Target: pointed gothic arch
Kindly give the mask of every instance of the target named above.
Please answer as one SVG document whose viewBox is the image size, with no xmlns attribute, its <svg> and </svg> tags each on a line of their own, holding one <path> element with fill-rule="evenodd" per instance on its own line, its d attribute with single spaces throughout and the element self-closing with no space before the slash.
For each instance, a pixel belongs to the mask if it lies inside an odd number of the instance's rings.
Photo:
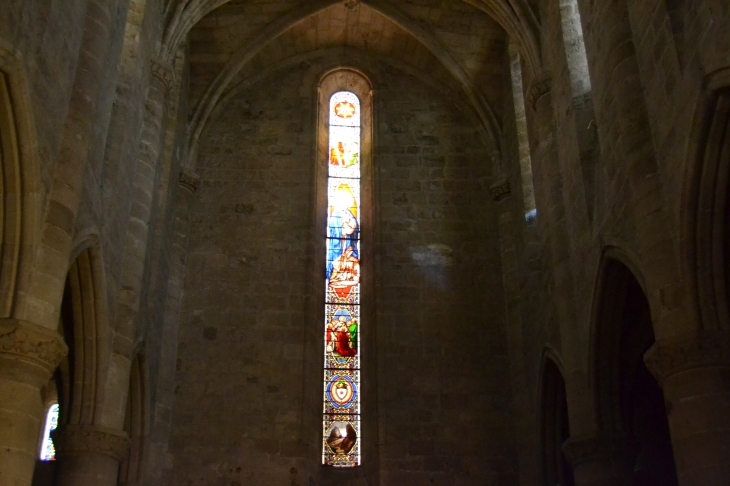
<svg viewBox="0 0 730 486">
<path fill-rule="evenodd" d="M 693 300 L 700 317 L 699 327 L 708 330 L 729 330 L 730 325 L 730 220 L 727 216 L 730 210 L 730 67 L 709 75 L 705 81 L 705 88 L 701 94 L 692 128 L 683 193 L 682 212 L 681 254 L 684 260 L 683 268 L 689 277 Z"/>
<path fill-rule="evenodd" d="M 595 399 L 596 424 L 599 436 L 610 437 L 622 444 L 624 471 L 637 484 L 677 485 L 677 479 L 668 421 L 662 390 L 644 363 L 644 355 L 653 346 L 655 339 L 651 310 L 642 283 L 643 279 L 628 259 L 616 249 L 609 249 L 605 254 L 600 268 L 593 313 L 592 352 L 590 365 Z"/>
<path fill-rule="evenodd" d="M 572 469 L 562 449 L 563 444 L 570 438 L 570 430 L 566 386 L 563 369 L 559 356 L 552 349 L 547 348 L 543 354 L 541 366 L 539 388 L 539 420 L 538 420 L 540 447 L 541 484 L 545 486 L 573 486 L 575 482 Z"/>
<path fill-rule="evenodd" d="M 31 266 L 39 228 L 39 188 L 40 182 L 37 164 L 35 129 L 24 76 L 21 61 L 14 52 L 0 45 L 0 195 L 0 261 L 0 317 L 7 318 L 13 316 L 19 290 Z"/>
</svg>

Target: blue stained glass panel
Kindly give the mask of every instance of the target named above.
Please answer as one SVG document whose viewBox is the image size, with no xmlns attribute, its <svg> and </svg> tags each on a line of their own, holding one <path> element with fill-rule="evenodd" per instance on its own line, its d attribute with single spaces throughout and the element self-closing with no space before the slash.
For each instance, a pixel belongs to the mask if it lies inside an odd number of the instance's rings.
<svg viewBox="0 0 730 486">
<path fill-rule="evenodd" d="M 56 458 L 55 448 L 52 440 L 50 436 L 51 432 L 57 428 L 59 415 L 59 405 L 54 403 L 48 410 L 44 427 L 43 439 L 41 444 L 40 459 L 42 461 L 54 461 Z"/>
<path fill-rule="evenodd" d="M 360 405 L 361 401 L 360 378 L 360 336 L 361 330 L 360 307 L 360 223 L 361 219 L 360 175 L 361 117 L 359 100 L 354 93 L 343 91 L 334 94 L 330 100 L 329 150 L 327 156 L 329 169 L 326 244 L 325 310 L 323 408 L 323 447 L 322 460 L 324 465 L 336 467 L 353 467 L 361 464 Z"/>
</svg>

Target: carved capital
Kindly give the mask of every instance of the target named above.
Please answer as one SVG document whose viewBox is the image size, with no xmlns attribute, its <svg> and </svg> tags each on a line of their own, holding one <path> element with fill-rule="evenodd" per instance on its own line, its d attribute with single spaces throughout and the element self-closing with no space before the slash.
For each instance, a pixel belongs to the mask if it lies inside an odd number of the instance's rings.
<svg viewBox="0 0 730 486">
<path fill-rule="evenodd" d="M 552 79 L 549 74 L 545 73 L 537 76 L 531 82 L 528 92 L 528 100 L 533 109 L 535 109 L 539 100 L 550 92 L 552 88 Z"/>
<path fill-rule="evenodd" d="M 699 331 L 657 341 L 644 356 L 644 360 L 647 367 L 661 385 L 671 376 L 691 369 L 707 367 L 730 367 L 730 332 L 724 331 Z"/>
<path fill-rule="evenodd" d="M 68 352 L 68 348 L 60 335 L 54 330 L 24 321 L 13 319 L 1 319 L 0 324 L 0 357 L 28 361 L 40 366 L 47 371 L 49 375 L 53 373 L 57 366 Z"/>
<path fill-rule="evenodd" d="M 130 444 L 130 440 L 125 432 L 115 429 L 92 425 L 68 425 L 55 430 L 51 433 L 58 456 L 77 454 L 93 454 L 109 456 L 119 461 L 124 457 Z"/>
<path fill-rule="evenodd" d="M 581 436 L 569 439 L 562 445 L 562 450 L 569 464 L 574 468 L 586 462 L 603 461 L 610 461 L 616 463 L 620 463 L 626 461 L 630 461 L 635 448 L 625 437 L 617 436 Z"/>
<path fill-rule="evenodd" d="M 511 193 L 511 189 L 510 182 L 506 179 L 491 185 L 489 189 L 491 196 L 495 202 L 498 202 L 509 196 Z"/>
<path fill-rule="evenodd" d="M 201 178 L 196 174 L 187 170 L 183 169 L 179 177 L 179 183 L 181 187 L 193 193 L 198 189 L 201 184 Z"/>
<path fill-rule="evenodd" d="M 168 63 L 159 59 L 151 59 L 151 75 L 156 79 L 162 83 L 165 89 L 165 94 L 169 93 L 174 85 L 175 77 L 174 71 L 171 65 Z"/>
</svg>

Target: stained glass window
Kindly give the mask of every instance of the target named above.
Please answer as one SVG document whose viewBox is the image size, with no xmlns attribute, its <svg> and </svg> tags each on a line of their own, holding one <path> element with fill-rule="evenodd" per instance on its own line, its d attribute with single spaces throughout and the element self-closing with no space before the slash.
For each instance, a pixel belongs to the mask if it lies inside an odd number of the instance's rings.
<svg viewBox="0 0 730 486">
<path fill-rule="evenodd" d="M 361 464 L 360 387 L 360 220 L 361 216 L 360 179 L 361 112 L 360 101 L 354 93 L 343 91 L 334 94 L 330 99 L 329 122 L 327 234 L 326 239 L 326 273 L 324 385 L 323 448 L 323 465 L 337 467 L 353 467 Z"/>
<path fill-rule="evenodd" d="M 54 461 L 56 454 L 53 442 L 50 436 L 51 432 L 57 427 L 59 415 L 59 405 L 54 403 L 47 411 L 40 453 L 40 460 L 45 461 Z"/>
</svg>

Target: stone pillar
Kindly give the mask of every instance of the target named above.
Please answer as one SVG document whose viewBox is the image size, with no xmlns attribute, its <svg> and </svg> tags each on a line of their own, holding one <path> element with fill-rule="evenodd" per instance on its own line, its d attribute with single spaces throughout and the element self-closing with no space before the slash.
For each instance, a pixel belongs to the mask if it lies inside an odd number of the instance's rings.
<svg viewBox="0 0 730 486">
<path fill-rule="evenodd" d="M 623 437 L 606 437 L 595 436 L 591 437 L 579 437 L 571 438 L 563 444 L 562 450 L 573 469 L 576 486 L 625 486 L 633 484 L 632 458 L 634 455 L 629 443 Z"/>
<path fill-rule="evenodd" d="M 680 486 L 728 486 L 730 479 L 730 331 L 698 331 L 659 341 L 645 354 L 645 363 L 663 389 L 667 411 L 678 477 Z"/>
<path fill-rule="evenodd" d="M 140 305 L 140 295 L 142 290 L 150 221 L 155 188 L 155 184 L 162 146 L 166 118 L 167 96 L 174 83 L 174 73 L 170 65 L 160 60 L 152 60 L 151 65 L 151 80 L 148 88 L 143 130 L 141 135 L 139 157 L 133 184 L 133 195 L 126 237 L 123 270 L 118 298 L 117 321 L 116 327 L 119 331 L 118 339 L 134 341 L 136 335 Z M 124 403 L 120 403 L 120 410 L 124 410 Z"/>
<path fill-rule="evenodd" d="M 179 177 L 179 188 L 175 208 L 175 220 L 170 273 L 169 273 L 162 339 L 165 344 L 161 349 L 159 377 L 156 394 L 157 402 L 152 413 L 154 418 L 148 446 L 146 477 L 152 481 L 161 479 L 163 471 L 167 466 L 166 462 L 167 448 L 171 427 L 173 402 L 175 396 L 174 385 L 176 369 L 179 320 L 186 266 L 188 236 L 189 232 L 190 206 L 195 192 L 201 184 L 200 177 L 184 168 Z"/>
<path fill-rule="evenodd" d="M 57 429 L 52 434 L 58 460 L 56 486 L 112 486 L 116 485 L 120 460 L 127 451 L 129 444 L 129 440 L 125 432 L 104 427 L 91 425 L 70 425 Z"/>
<path fill-rule="evenodd" d="M 68 350 L 62 338 L 57 332 L 27 322 L 11 319 L 2 319 L 0 323 L 0 484 L 10 486 L 26 486 L 31 484 L 34 467 L 39 451 L 39 439 L 43 422 L 44 408 L 41 397 L 41 389 L 49 380 L 56 367 Z"/>
</svg>

